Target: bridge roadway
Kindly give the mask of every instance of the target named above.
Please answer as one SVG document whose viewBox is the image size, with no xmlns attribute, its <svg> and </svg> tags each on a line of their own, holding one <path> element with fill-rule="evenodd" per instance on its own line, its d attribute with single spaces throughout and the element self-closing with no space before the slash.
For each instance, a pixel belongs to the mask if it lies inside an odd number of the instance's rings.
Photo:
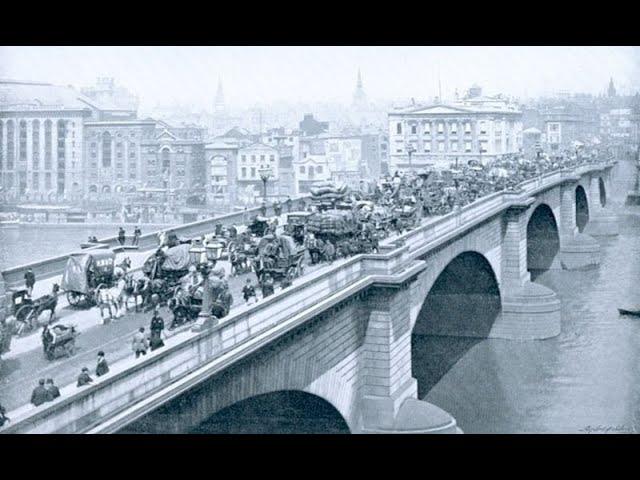
<svg viewBox="0 0 640 480">
<path fill-rule="evenodd" d="M 129 357 L 112 364 L 111 372 L 88 388 L 62 387 L 62 398 L 38 408 L 24 407 L 10 413 L 13 422 L 3 430 L 10 432 L 114 432 L 140 421 L 151 431 L 184 431 L 218 410 L 253 396 L 280 390 L 300 390 L 321 397 L 335 407 L 353 432 L 418 432 L 447 433 L 456 431 L 455 420 L 437 407 L 418 400 L 416 381 L 411 375 L 410 334 L 419 327 L 425 297 L 448 263 L 465 251 L 479 251 L 489 263 L 501 291 L 502 312 L 487 336 L 524 339 L 547 338 L 560 332 L 559 303 L 553 292 L 530 282 L 527 267 L 527 227 L 546 204 L 557 222 L 555 226 L 560 245 L 558 257 L 563 269 L 597 265 L 599 245 L 576 224 L 580 194 L 588 196 L 593 228 L 605 230 L 610 223 L 603 196 L 613 165 L 593 164 L 570 171 L 558 171 L 524 183 L 520 192 L 502 192 L 490 195 L 443 217 L 427 220 L 418 228 L 382 243 L 380 254 L 356 256 L 322 268 L 295 281 L 291 287 L 251 307 L 240 306 L 212 330 L 198 333 L 182 331 L 168 339 L 165 347 L 137 361 Z M 190 392 L 191 412 L 161 412 L 163 405 L 178 400 L 183 393 Z M 159 411 L 162 430 L 152 420 Z"/>
</svg>

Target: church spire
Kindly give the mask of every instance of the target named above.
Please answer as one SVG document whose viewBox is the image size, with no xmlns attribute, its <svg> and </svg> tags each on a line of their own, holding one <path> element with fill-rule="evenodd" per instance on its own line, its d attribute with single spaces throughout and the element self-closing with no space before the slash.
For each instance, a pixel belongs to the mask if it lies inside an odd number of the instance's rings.
<svg viewBox="0 0 640 480">
<path fill-rule="evenodd" d="M 612 77 L 611 76 L 607 92 L 609 97 L 615 97 L 617 92 L 616 91 L 613 81 Z"/>
<path fill-rule="evenodd" d="M 360 68 L 358 68 L 357 85 L 357 89 L 363 89 L 363 86 L 362 81 Z"/>
<path fill-rule="evenodd" d="M 353 95 L 353 107 L 359 110 L 366 109 L 367 101 L 366 95 L 364 91 L 363 86 L 362 78 L 360 69 L 358 69 L 357 82 L 355 91 Z"/>
</svg>

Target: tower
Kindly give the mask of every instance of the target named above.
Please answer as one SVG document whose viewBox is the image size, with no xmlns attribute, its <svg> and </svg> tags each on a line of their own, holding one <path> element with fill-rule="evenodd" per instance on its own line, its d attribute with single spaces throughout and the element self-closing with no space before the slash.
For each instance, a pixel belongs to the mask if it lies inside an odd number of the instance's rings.
<svg viewBox="0 0 640 480">
<path fill-rule="evenodd" d="M 617 92 L 616 91 L 612 78 L 610 78 L 610 80 L 607 92 L 609 98 L 610 97 L 615 97 Z"/>
<path fill-rule="evenodd" d="M 353 95 L 353 108 L 357 110 L 365 110 L 367 106 L 367 98 L 363 88 L 363 83 L 362 81 L 360 69 L 358 69 L 357 83 L 356 88 Z"/>
</svg>

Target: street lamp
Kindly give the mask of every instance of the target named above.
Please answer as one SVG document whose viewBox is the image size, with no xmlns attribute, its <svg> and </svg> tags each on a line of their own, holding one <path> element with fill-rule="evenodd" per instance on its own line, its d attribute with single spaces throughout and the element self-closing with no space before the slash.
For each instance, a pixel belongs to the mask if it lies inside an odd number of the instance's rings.
<svg viewBox="0 0 640 480">
<path fill-rule="evenodd" d="M 271 177 L 272 173 L 272 171 L 270 167 L 263 167 L 258 170 L 259 175 L 263 183 L 263 199 L 266 204 L 267 190 L 267 182 L 270 177 Z"/>
<path fill-rule="evenodd" d="M 216 242 L 210 243 L 204 246 L 201 239 L 197 239 L 192 242 L 192 246 L 189 251 L 191 263 L 196 265 L 203 276 L 203 292 L 202 307 L 195 324 L 192 329 L 193 332 L 199 332 L 211 328 L 217 324 L 217 318 L 212 317 L 211 313 L 213 306 L 213 300 L 209 278 L 212 271 L 210 262 L 216 261 L 219 258 L 222 251 L 222 245 Z"/>
</svg>

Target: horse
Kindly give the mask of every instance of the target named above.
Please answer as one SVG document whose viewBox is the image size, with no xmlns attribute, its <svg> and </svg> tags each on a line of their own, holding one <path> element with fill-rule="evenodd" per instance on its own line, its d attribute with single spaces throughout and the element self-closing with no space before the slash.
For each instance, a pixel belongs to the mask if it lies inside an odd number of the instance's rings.
<svg viewBox="0 0 640 480">
<path fill-rule="evenodd" d="M 46 311 L 50 312 L 49 318 L 46 323 L 47 325 L 52 323 L 56 318 L 55 310 L 57 305 L 60 286 L 55 282 L 52 287 L 52 293 L 43 296 L 35 300 L 32 305 L 32 309 L 28 315 L 24 318 L 24 322 L 17 326 L 16 334 L 20 335 L 26 330 L 32 330 L 40 325 L 38 321 L 41 314 Z"/>
<path fill-rule="evenodd" d="M 122 288 L 118 297 L 118 302 L 121 309 L 124 304 L 125 312 L 128 312 L 129 299 L 133 298 L 136 312 L 139 311 L 138 297 L 141 297 L 143 302 L 144 300 L 142 293 L 145 281 L 142 279 L 135 280 L 131 274 L 124 275 L 124 285 Z"/>
<path fill-rule="evenodd" d="M 117 276 L 123 276 L 127 274 L 127 273 L 131 268 L 131 261 L 129 257 L 125 257 L 120 263 L 116 264 L 114 270 L 114 274 Z"/>
<path fill-rule="evenodd" d="M 109 319 L 116 319 L 122 316 L 124 314 L 120 311 L 119 304 L 120 293 L 124 287 L 124 280 L 120 279 L 115 287 L 109 288 L 103 286 L 103 287 L 97 289 L 95 295 L 96 299 L 96 303 L 100 309 L 100 314 L 104 324 L 105 319 L 104 314 L 104 309 L 107 308 L 109 313 Z"/>
</svg>

